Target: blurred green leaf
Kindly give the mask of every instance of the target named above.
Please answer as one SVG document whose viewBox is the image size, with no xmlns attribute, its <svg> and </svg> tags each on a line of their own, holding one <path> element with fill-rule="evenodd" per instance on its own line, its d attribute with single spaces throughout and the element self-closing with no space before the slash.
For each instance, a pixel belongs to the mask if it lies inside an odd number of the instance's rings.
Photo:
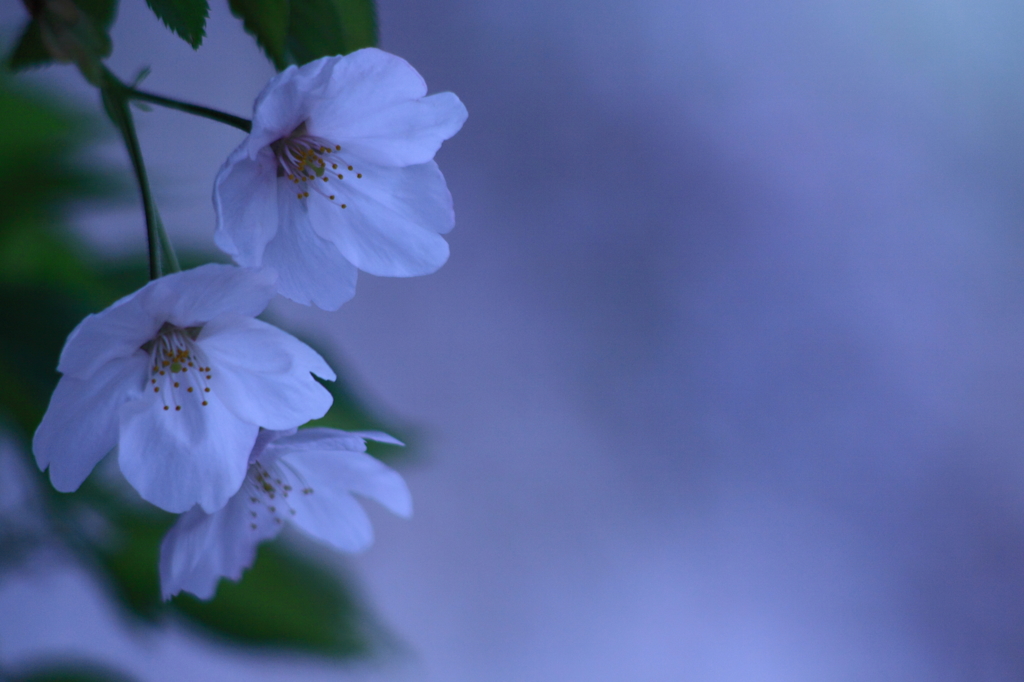
<svg viewBox="0 0 1024 682">
<path fill-rule="evenodd" d="M 317 379 L 331 394 L 334 399 L 331 407 L 323 417 L 309 422 L 302 428 L 322 427 L 353 431 L 379 430 L 389 434 L 405 443 L 406 447 L 372 441 L 367 441 L 368 452 L 379 459 L 392 463 L 396 460 L 408 458 L 411 451 L 408 447 L 411 438 L 415 435 L 409 427 L 397 425 L 394 420 L 384 421 L 372 414 L 363 401 L 358 399 L 355 392 L 338 371 L 338 380 L 331 382 Z M 330 363 L 337 369 L 337 363 Z"/>
<path fill-rule="evenodd" d="M 43 42 L 39 21 L 33 18 L 28 23 L 22 33 L 15 48 L 7 59 L 7 66 L 13 70 L 19 70 L 49 64 L 53 61 Z M 75 0 L 75 5 L 85 13 L 99 32 L 101 40 L 105 37 L 116 15 L 117 0 Z M 109 37 L 105 40 L 109 46 Z"/>
<path fill-rule="evenodd" d="M 333 657 L 343 657 L 367 653 L 371 647 L 366 615 L 338 577 L 316 563 L 288 551 L 278 543 L 261 544 L 254 566 L 246 572 L 239 583 L 222 579 L 215 598 L 207 603 L 182 593 L 171 601 L 173 606 L 192 620 L 236 642 L 249 645 L 285 647 Z"/>
<path fill-rule="evenodd" d="M 288 65 L 285 49 L 285 43 L 289 21 L 289 0 L 229 0 L 230 9 L 235 16 L 242 19 L 245 30 L 256 39 L 262 49 L 279 71 Z"/>
<path fill-rule="evenodd" d="M 17 156 L 41 143 L 46 145 L 45 153 L 52 154 L 71 141 L 82 120 L 60 111 L 52 105 L 39 98 L 30 97 L 13 88 L 5 77 L 0 83 L 0 116 L 5 121 L 0 133 L 0 167 L 7 171 L 18 170 L 18 166 L 26 160 Z"/>
<path fill-rule="evenodd" d="M 68 661 L 55 664 L 51 661 L 41 665 L 31 667 L 30 672 L 11 678 L 9 682 L 131 682 L 135 679 L 111 668 L 89 661 Z"/>
<path fill-rule="evenodd" d="M 198 49 L 205 35 L 205 25 L 209 12 L 209 6 L 207 0 L 146 0 L 148 5 L 167 27 L 188 43 L 194 49 Z"/>
<path fill-rule="evenodd" d="M 91 18 L 96 25 L 104 30 L 109 30 L 112 25 L 117 12 L 118 0 L 74 0 L 76 5 Z"/>
<path fill-rule="evenodd" d="M 328 364 L 334 369 L 338 378 L 334 381 L 328 381 L 313 377 L 332 394 L 333 402 L 327 413 L 321 418 L 309 422 L 302 428 L 321 427 L 351 431 L 366 431 L 370 430 L 383 431 L 405 443 L 406 447 L 372 441 L 367 441 L 368 452 L 379 459 L 391 463 L 399 459 L 407 459 L 412 451 L 408 446 L 416 434 L 413 428 L 392 417 L 383 418 L 370 409 L 366 400 L 359 397 L 359 391 L 345 378 L 344 363 L 329 354 L 315 342 L 297 335 L 304 342 L 328 360 Z"/>
<path fill-rule="evenodd" d="M 47 288 L 5 286 L 0 288 L 0 308 L 4 313 L 4 324 L 0 326 L 0 385 L 0 408 L 27 434 L 33 433 L 49 401 L 49 397 L 57 382 L 56 360 L 67 336 L 88 309 L 82 302 Z"/>
<path fill-rule="evenodd" d="M 354 391 L 340 374 L 335 382 L 317 379 L 331 394 L 334 400 L 332 406 L 322 418 L 309 422 L 308 426 L 326 427 L 352 431 L 358 430 L 381 429 L 385 428 L 380 420 L 371 415 L 369 411 L 355 396 Z M 337 363 L 331 363 L 332 367 Z"/>
<path fill-rule="evenodd" d="M 335 657 L 366 653 L 370 648 L 368 618 L 339 577 L 309 559 L 302 558 L 275 542 L 261 544 L 256 561 L 239 582 L 222 579 L 214 599 L 204 602 L 184 593 L 165 603 L 160 598 L 158 563 L 160 542 L 177 517 L 151 508 L 138 508 L 111 500 L 109 493 L 88 483 L 85 492 L 112 524 L 113 537 L 109 543 L 97 549 L 97 558 L 110 578 L 116 598 L 131 611 L 151 621 L 174 611 L 188 622 L 237 644 L 251 646 L 275 646 Z"/>
<path fill-rule="evenodd" d="M 110 500 L 110 491 L 92 488 L 91 492 L 97 507 L 105 512 L 105 517 L 112 525 L 112 537 L 109 542 L 96 548 L 97 559 L 111 580 L 115 597 L 130 611 L 147 620 L 156 620 L 164 611 L 164 604 L 160 596 L 158 567 L 160 542 L 175 520 L 176 516 L 151 507 L 136 508 L 131 505 L 118 505 Z"/>
<path fill-rule="evenodd" d="M 298 64 L 303 64 L 324 56 L 346 54 L 365 47 L 376 46 L 378 39 L 378 30 L 375 6 L 373 0 L 291 0 L 289 22 L 286 44 L 291 60 Z"/>
<path fill-rule="evenodd" d="M 70 162 L 89 132 L 83 120 L 62 112 L 45 101 L 22 94 L 0 79 L 0 158 L 0 288 L 0 308 L 4 314 L 4 323 L 0 327 L 0 411 L 8 414 L 27 434 L 32 432 L 41 417 L 57 379 L 56 359 L 67 335 L 82 317 L 92 310 L 102 286 L 89 271 L 69 240 L 60 238 L 53 226 L 61 224 L 69 202 L 111 196 L 114 185 Z"/>
<path fill-rule="evenodd" d="M 31 20 L 26 26 L 15 48 L 9 56 L 7 62 L 10 69 L 17 70 L 45 65 L 53 61 L 43 42 L 40 27 L 36 20 Z"/>
</svg>

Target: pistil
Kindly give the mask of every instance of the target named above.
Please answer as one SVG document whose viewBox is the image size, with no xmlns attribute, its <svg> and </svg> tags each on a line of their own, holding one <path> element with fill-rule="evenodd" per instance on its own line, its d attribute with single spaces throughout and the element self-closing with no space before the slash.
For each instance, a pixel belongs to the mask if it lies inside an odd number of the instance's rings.
<svg viewBox="0 0 1024 682">
<path fill-rule="evenodd" d="M 342 155 L 342 147 L 321 138 L 310 135 L 306 132 L 306 127 L 303 123 L 290 135 L 275 142 L 271 146 L 279 162 L 278 177 L 284 177 L 295 186 L 297 198 L 301 200 L 309 198 L 311 191 L 343 209 L 349 206 L 338 197 L 343 190 L 334 188 L 342 182 L 363 179 L 363 173 L 356 170 L 355 166 Z"/>
<path fill-rule="evenodd" d="M 208 383 L 212 378 L 212 368 L 205 364 L 202 354 L 194 340 L 192 329 L 182 329 L 166 323 L 159 336 L 151 342 L 150 353 L 151 362 L 150 369 L 151 374 L 150 385 L 154 393 L 159 395 L 163 403 L 163 410 L 179 412 L 185 407 L 208 406 L 211 389 Z"/>
</svg>

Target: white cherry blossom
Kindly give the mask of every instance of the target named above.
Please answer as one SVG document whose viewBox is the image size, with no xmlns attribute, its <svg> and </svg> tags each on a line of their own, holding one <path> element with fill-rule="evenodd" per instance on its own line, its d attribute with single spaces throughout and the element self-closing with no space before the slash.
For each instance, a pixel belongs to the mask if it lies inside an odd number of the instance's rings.
<svg viewBox="0 0 1024 682">
<path fill-rule="evenodd" d="M 242 266 L 268 265 L 280 272 L 279 293 L 298 302 L 333 311 L 354 295 L 357 269 L 381 276 L 412 276 L 433 273 L 448 259 L 448 245 L 441 236 L 454 226 L 451 195 L 433 158 L 441 143 L 459 131 L 468 114 L 458 97 L 449 92 L 426 96 L 427 86 L 418 72 L 403 59 L 371 47 L 347 55 L 322 58 L 299 67 L 292 66 L 274 77 L 255 101 L 251 133 L 227 160 L 216 178 L 213 198 L 217 215 L 216 244 Z"/>
<path fill-rule="evenodd" d="M 351 433 L 332 429 L 312 428 L 299 431 L 261 431 L 250 457 L 248 471 L 242 487 L 221 510 L 209 515 L 197 507 L 182 515 L 162 541 L 159 570 L 163 597 L 167 599 L 183 590 L 205 599 L 212 597 L 222 576 L 236 581 L 253 562 L 259 542 L 275 537 L 288 522 L 301 531 L 344 552 L 364 551 L 374 540 L 371 522 L 353 494 L 374 499 L 398 516 L 409 517 L 413 507 L 407 486 L 399 474 L 365 452 L 365 439 L 402 444 L 384 433 L 372 432 Z"/>
<path fill-rule="evenodd" d="M 332 402 L 330 394 L 310 373 L 332 381 L 336 375 L 315 351 L 285 332 L 255 318 L 275 294 L 276 275 L 271 271 L 212 264 L 159 278 L 97 314 L 86 317 L 69 336 L 57 366 L 62 375 L 32 444 L 39 469 L 49 468 L 51 482 L 58 491 L 75 491 L 95 466 L 116 445 L 121 472 L 143 498 L 170 512 L 183 512 L 197 503 L 210 512 L 219 509 L 241 486 L 259 428 L 288 429 L 324 415 Z"/>
</svg>

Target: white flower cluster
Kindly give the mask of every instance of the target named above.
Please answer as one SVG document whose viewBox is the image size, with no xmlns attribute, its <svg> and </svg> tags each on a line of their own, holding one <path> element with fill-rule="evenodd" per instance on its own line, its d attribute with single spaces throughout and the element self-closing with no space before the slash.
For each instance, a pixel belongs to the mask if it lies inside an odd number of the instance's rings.
<svg viewBox="0 0 1024 682">
<path fill-rule="evenodd" d="M 287 333 L 256 319 L 275 294 L 333 311 L 354 295 L 357 268 L 377 275 L 410 276 L 435 272 L 448 258 L 448 245 L 440 236 L 454 226 L 451 197 L 433 157 L 442 142 L 456 133 L 467 117 L 463 104 L 451 92 L 427 96 L 424 80 L 405 60 L 371 48 L 287 69 L 272 79 L 256 100 L 251 133 L 226 162 L 215 180 L 216 242 L 239 266 L 212 264 L 162 277 L 81 322 L 69 337 L 59 359 L 60 380 L 32 443 L 36 461 L 59 491 L 75 491 L 104 456 L 116 447 L 120 471 L 145 500 L 181 516 L 162 543 L 159 572 L 165 599 L 183 590 L 211 598 L 221 577 L 236 579 L 253 561 L 258 543 L 275 536 L 286 522 L 340 550 L 359 551 L 373 542 L 370 521 L 352 494 L 372 498 L 400 516 L 411 515 L 411 497 L 402 477 L 366 453 L 365 439 L 401 444 L 384 433 L 296 428 L 327 413 L 333 398 L 312 376 L 334 381 L 335 374 L 318 353 Z"/>
</svg>

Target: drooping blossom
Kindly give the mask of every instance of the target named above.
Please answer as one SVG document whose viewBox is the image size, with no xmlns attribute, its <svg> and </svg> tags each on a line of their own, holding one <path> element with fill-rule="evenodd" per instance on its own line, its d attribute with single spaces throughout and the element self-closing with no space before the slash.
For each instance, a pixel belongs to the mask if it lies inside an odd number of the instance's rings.
<svg viewBox="0 0 1024 682">
<path fill-rule="evenodd" d="M 344 552 L 364 551 L 374 540 L 370 520 L 353 494 L 373 499 L 401 517 L 411 516 L 412 504 L 408 489 L 401 475 L 366 453 L 365 439 L 402 444 L 384 433 L 372 432 L 352 433 L 326 428 L 312 428 L 294 432 L 262 431 L 251 453 L 247 475 L 241 489 L 218 511 L 209 515 L 197 507 L 182 515 L 162 541 L 159 570 L 164 599 L 184 590 L 206 600 L 214 595 L 220 577 L 238 580 L 244 570 L 253 564 L 259 542 L 275 537 L 288 522 L 301 531 Z"/>
<path fill-rule="evenodd" d="M 451 195 L 433 157 L 443 141 L 458 132 L 467 116 L 464 105 L 449 91 L 428 96 L 426 85 L 419 73 L 403 59 L 372 47 L 343 56 L 325 57 L 299 67 L 292 66 L 273 78 L 255 101 L 251 134 L 229 157 L 216 178 L 213 198 L 217 215 L 216 244 L 243 266 L 269 265 L 280 273 L 279 293 L 298 302 L 333 311 L 354 295 L 357 268 L 378 276 L 411 276 L 432 273 L 447 261 L 449 247 L 441 236 L 454 226 Z"/>
<path fill-rule="evenodd" d="M 121 472 L 144 499 L 171 512 L 184 512 L 197 503 L 210 512 L 219 509 L 239 488 L 245 478 L 249 455 L 260 428 L 288 429 L 322 416 L 331 405 L 331 395 L 310 374 L 333 380 L 334 372 L 314 350 L 285 332 L 255 318 L 274 296 L 276 275 L 271 271 L 212 264 L 159 278 L 101 312 L 85 318 L 69 336 L 59 360 L 60 379 L 32 443 L 39 469 L 49 468 L 51 482 L 58 491 L 75 491 L 95 466 L 116 445 Z"/>
</svg>

